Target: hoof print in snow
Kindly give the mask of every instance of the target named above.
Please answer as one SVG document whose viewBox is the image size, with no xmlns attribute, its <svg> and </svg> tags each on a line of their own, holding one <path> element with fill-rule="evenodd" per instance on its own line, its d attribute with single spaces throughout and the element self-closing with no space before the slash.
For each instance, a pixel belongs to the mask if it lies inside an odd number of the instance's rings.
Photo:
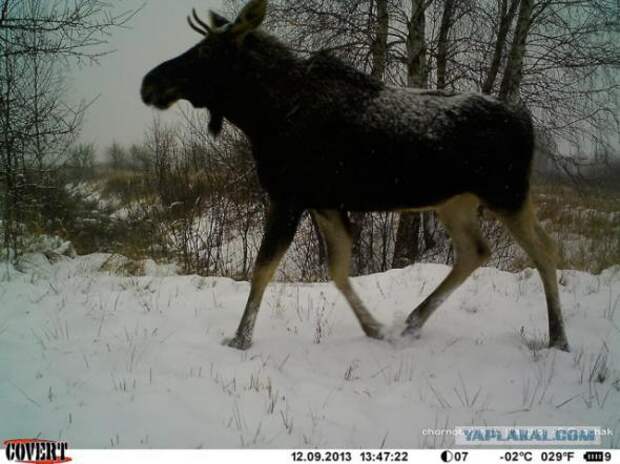
<svg viewBox="0 0 620 464">
<path fill-rule="evenodd" d="M 476 314 L 479 312 L 479 308 L 476 306 L 470 305 L 464 306 L 464 311 L 469 314 Z"/>
</svg>

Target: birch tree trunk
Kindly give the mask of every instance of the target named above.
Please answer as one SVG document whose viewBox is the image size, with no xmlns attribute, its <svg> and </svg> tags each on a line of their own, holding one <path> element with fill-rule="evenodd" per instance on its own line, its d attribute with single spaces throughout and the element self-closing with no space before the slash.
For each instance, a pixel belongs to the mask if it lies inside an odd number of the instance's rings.
<svg viewBox="0 0 620 464">
<path fill-rule="evenodd" d="M 449 42 L 448 37 L 450 30 L 453 26 L 455 6 L 455 0 L 445 0 L 438 39 L 437 50 L 436 68 L 437 70 L 437 89 L 445 89 L 447 85 L 447 65 L 449 54 Z"/>
<path fill-rule="evenodd" d="M 425 33 L 427 0 L 411 0 L 412 8 L 411 17 L 408 26 L 408 32 L 406 44 L 407 52 L 407 82 L 409 87 L 426 88 L 428 80 L 427 61 L 427 46 Z M 418 213 L 401 213 L 398 224 L 392 263 L 393 267 L 398 268 L 408 266 L 417 260 L 419 248 L 419 236 L 422 216 Z"/>
<path fill-rule="evenodd" d="M 420 88 L 426 88 L 428 83 L 427 49 L 427 45 L 425 33 L 426 23 L 426 9 L 428 5 L 428 0 L 411 0 L 412 7 L 412 11 L 408 26 L 408 34 L 406 43 L 407 53 L 407 81 L 409 87 Z"/>
<path fill-rule="evenodd" d="M 521 0 L 518 17 L 515 29 L 514 36 L 499 93 L 499 98 L 504 101 L 512 103 L 516 103 L 519 98 L 519 90 L 523 76 L 523 67 L 526 50 L 527 40 L 530 29 L 534 7 L 534 0 Z"/>
<path fill-rule="evenodd" d="M 387 50 L 388 42 L 389 22 L 388 5 L 387 0 L 375 0 L 376 8 L 377 11 L 376 16 L 374 41 L 372 45 L 372 76 L 380 80 L 384 80 L 387 62 Z"/>
<path fill-rule="evenodd" d="M 507 37 L 515 17 L 520 2 L 517 0 L 499 0 L 499 24 L 493 54 L 487 75 L 481 89 L 484 94 L 491 94 L 495 85 L 499 72 L 502 59 L 503 59 L 507 43 Z M 510 5 L 507 4 L 510 1 Z"/>
</svg>

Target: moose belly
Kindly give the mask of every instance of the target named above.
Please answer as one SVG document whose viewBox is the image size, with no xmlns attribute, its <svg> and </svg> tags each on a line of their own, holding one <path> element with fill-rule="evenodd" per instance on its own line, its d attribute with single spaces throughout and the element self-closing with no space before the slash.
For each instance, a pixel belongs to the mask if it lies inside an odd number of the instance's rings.
<svg viewBox="0 0 620 464">
<path fill-rule="evenodd" d="M 492 207 L 508 210 L 517 209 L 527 194 L 527 173 L 529 166 L 528 156 L 506 156 L 513 150 L 487 143 L 486 149 L 471 150 L 460 145 L 453 149 L 425 143 L 412 143 L 408 141 L 405 145 L 361 143 L 351 147 L 338 146 L 336 150 L 299 150 L 295 157 L 291 151 L 287 156 L 258 164 L 259 176 L 264 187 L 273 198 L 282 201 L 293 202 L 304 208 L 342 209 L 352 211 L 377 211 L 427 208 L 439 204 L 452 197 L 464 193 L 473 193 L 480 197 L 482 201 Z"/>
<path fill-rule="evenodd" d="M 391 156 L 377 152 L 375 153 L 358 153 L 353 156 L 318 155 L 311 158 L 299 158 L 271 166 L 258 167 L 262 184 L 271 196 L 282 201 L 297 203 L 304 208 L 329 209 L 341 209 L 353 211 L 372 211 L 420 208 L 431 206 L 464 191 L 464 183 L 459 170 L 448 167 L 433 166 L 432 173 L 430 167 L 414 160 L 415 156 Z"/>
</svg>

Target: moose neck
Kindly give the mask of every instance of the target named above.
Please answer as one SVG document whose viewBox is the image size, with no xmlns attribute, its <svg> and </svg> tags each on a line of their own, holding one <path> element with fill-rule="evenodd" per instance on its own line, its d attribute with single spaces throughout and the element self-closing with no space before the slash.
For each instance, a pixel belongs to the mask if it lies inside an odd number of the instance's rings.
<svg viewBox="0 0 620 464">
<path fill-rule="evenodd" d="M 287 120 L 287 116 L 295 106 L 296 97 L 303 87 L 303 62 L 281 43 L 274 38 L 262 33 L 256 33 L 247 38 L 235 68 L 230 90 L 225 100 L 221 102 L 221 114 L 243 131 L 254 145 L 259 144 L 261 139 L 274 131 L 282 130 Z"/>
</svg>

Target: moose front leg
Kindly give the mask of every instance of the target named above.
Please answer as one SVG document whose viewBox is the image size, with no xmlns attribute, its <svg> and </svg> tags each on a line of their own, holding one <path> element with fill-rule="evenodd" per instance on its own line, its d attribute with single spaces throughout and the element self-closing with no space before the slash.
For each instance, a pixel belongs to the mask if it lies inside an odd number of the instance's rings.
<svg viewBox="0 0 620 464">
<path fill-rule="evenodd" d="M 253 332 L 258 312 L 265 289 L 272 278 L 279 263 L 293 240 L 301 216 L 301 212 L 295 209 L 281 205 L 273 204 L 268 214 L 264 235 L 256 261 L 251 284 L 250 294 L 240 323 L 235 336 L 224 341 L 225 345 L 242 350 L 246 350 L 251 346 Z"/>
</svg>

